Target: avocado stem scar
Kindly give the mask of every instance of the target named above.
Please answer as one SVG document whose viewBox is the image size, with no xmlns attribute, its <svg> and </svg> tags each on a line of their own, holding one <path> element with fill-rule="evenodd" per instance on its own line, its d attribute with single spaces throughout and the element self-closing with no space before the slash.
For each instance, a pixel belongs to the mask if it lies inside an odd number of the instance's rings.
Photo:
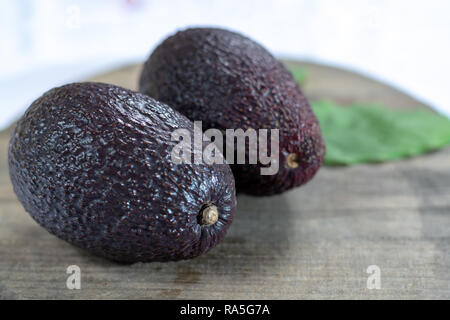
<svg viewBox="0 0 450 320">
<path fill-rule="evenodd" d="M 201 220 L 201 224 L 207 226 L 215 224 L 218 220 L 218 210 L 216 206 L 211 204 L 211 205 L 206 206 L 201 212 L 202 216 Z"/>
<path fill-rule="evenodd" d="M 299 167 L 300 160 L 300 156 L 298 154 L 294 153 L 290 153 L 287 157 L 287 160 L 286 160 L 288 167 L 294 169 L 298 167 Z"/>
</svg>

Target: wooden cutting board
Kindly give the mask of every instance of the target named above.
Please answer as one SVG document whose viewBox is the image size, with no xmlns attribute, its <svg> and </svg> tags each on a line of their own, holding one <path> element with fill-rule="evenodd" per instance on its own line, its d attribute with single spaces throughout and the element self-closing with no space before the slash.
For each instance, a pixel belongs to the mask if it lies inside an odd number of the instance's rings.
<svg viewBox="0 0 450 320">
<path fill-rule="evenodd" d="M 450 148 L 416 158 L 383 164 L 322 168 L 314 179 L 305 186 L 278 196 L 259 198 L 244 196 L 238 198 L 237 215 L 224 242 L 205 255 L 191 261 L 121 265 L 91 255 L 68 244 L 49 234 L 32 220 L 15 197 L 9 180 L 7 164 L 7 147 L 10 131 L 0 132 L 0 298 L 84 299 L 89 298 L 155 299 L 178 298 L 201 299 L 324 299 L 450 298 Z M 340 103 L 365 102 L 380 102 L 394 108 L 427 107 L 417 101 L 386 85 L 347 71 L 308 63 L 286 62 L 300 65 L 308 70 L 309 76 L 303 88 L 309 99 L 329 98 Z M 140 66 L 131 66 L 92 78 L 91 80 L 114 83 L 135 90 Z M 81 270 L 81 290 L 69 290 L 66 285 L 69 265 L 78 265 Z M 367 282 L 369 275 L 366 271 L 371 264 L 380 268 L 381 289 L 368 289 Z"/>
</svg>

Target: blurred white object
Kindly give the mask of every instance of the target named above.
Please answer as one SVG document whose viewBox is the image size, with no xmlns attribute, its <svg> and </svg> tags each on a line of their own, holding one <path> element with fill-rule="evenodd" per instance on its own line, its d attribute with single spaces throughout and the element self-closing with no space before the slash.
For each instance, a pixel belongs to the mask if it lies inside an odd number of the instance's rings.
<svg viewBox="0 0 450 320">
<path fill-rule="evenodd" d="M 238 31 L 258 41 L 278 56 L 291 57 L 336 65 L 363 73 L 388 83 L 435 107 L 450 116 L 450 94 L 448 76 L 450 72 L 450 2 L 445 0 L 414 1 L 362 0 L 335 1 L 331 0 L 218 1 L 204 0 L 200 1 L 88 0 L 19 0 L 0 2 L 0 33 L 1 37 L 0 60 L 0 128 L 4 127 L 21 114 L 33 100 L 52 87 L 85 78 L 90 75 L 129 63 L 143 61 L 157 44 L 168 35 L 179 29 L 197 25 L 220 26 Z"/>
</svg>

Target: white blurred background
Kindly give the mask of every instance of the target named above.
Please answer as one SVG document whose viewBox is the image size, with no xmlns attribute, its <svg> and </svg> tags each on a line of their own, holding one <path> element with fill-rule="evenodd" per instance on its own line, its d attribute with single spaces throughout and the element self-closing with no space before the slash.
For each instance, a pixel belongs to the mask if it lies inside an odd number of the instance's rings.
<svg viewBox="0 0 450 320">
<path fill-rule="evenodd" d="M 244 33 L 262 44 L 279 57 L 295 58 L 334 65 L 360 72 L 388 83 L 431 105 L 443 113 L 450 115 L 450 82 L 447 77 L 450 73 L 450 0 L 409 1 L 403 0 L 263 0 L 255 1 L 233 0 L 224 1 L 210 0 L 192 1 L 115 0 L 0 0 L 0 128 L 4 128 L 27 108 L 30 102 L 47 90 L 57 85 L 79 80 L 114 67 L 143 61 L 160 41 L 178 29 L 195 25 L 221 26 Z"/>
</svg>

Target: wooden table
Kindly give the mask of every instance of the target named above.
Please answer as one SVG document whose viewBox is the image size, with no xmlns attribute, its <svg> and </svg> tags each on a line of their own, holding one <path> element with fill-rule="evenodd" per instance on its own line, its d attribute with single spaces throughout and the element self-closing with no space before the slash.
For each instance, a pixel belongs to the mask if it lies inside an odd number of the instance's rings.
<svg viewBox="0 0 450 320">
<path fill-rule="evenodd" d="M 450 298 L 450 148 L 417 158 L 383 164 L 322 168 L 313 181 L 303 187 L 279 196 L 260 198 L 240 196 L 235 220 L 223 242 L 207 254 L 194 260 L 177 262 L 122 265 L 98 258 L 78 249 L 51 235 L 33 221 L 15 197 L 9 179 L 6 159 L 9 130 L 0 133 L 0 298 L 43 298 L 47 299 L 124 298 L 150 299 L 173 298 L 207 299 L 211 298 L 242 299 L 309 299 Z M 304 90 L 311 99 L 328 98 L 341 103 L 362 102 L 379 102 L 395 108 L 426 107 L 413 99 L 385 85 L 346 71 L 312 64 L 299 63 L 310 71 Z M 135 89 L 140 66 L 132 66 L 93 78 L 94 80 L 114 83 Z M 81 290 L 68 290 L 66 267 L 77 264 L 81 269 Z M 381 289 L 367 289 L 367 268 L 372 265 L 380 267 Z"/>
</svg>

